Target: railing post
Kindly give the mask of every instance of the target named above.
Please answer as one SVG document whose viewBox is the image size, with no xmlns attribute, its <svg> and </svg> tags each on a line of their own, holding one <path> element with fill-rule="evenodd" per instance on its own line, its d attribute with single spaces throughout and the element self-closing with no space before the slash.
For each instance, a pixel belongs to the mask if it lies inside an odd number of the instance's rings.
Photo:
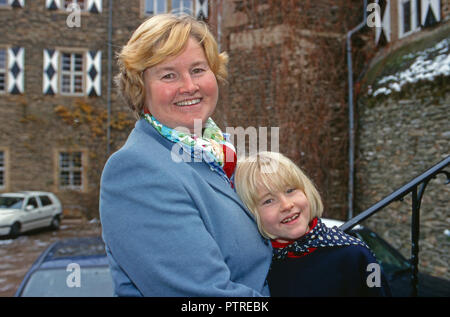
<svg viewBox="0 0 450 317">
<path fill-rule="evenodd" d="M 447 180 L 445 184 L 450 184 L 450 173 L 443 169 L 450 165 L 450 156 L 447 156 L 446 158 L 406 184 L 370 207 L 361 213 L 349 220 L 339 227 L 342 231 L 347 232 L 360 223 L 396 200 L 402 199 L 406 195 L 412 193 L 411 237 L 411 256 L 410 260 L 411 268 L 411 286 L 412 284 L 411 296 L 418 297 L 418 273 L 420 224 L 420 213 L 421 201 L 426 187 L 430 180 L 440 174 L 446 175 Z M 418 189 L 419 184 L 420 185 L 419 192 Z"/>
<path fill-rule="evenodd" d="M 418 196 L 417 189 L 416 185 L 412 190 L 412 208 L 411 231 L 411 272 L 411 283 L 412 287 L 411 294 L 412 297 L 417 297 L 418 293 L 418 261 L 419 245 L 420 223 L 420 200 Z"/>
</svg>

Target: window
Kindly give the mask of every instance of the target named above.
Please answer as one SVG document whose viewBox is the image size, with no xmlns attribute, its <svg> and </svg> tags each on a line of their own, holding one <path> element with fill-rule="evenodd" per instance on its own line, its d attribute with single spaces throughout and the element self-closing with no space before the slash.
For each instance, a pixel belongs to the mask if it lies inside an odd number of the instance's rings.
<svg viewBox="0 0 450 317">
<path fill-rule="evenodd" d="M 5 151 L 0 151 L 0 188 L 4 189 L 6 185 L 5 174 Z"/>
<path fill-rule="evenodd" d="M 399 8 L 399 38 L 407 36 L 413 32 L 419 29 L 420 24 L 419 22 L 420 16 L 419 12 L 420 6 L 419 0 L 398 0 Z"/>
<path fill-rule="evenodd" d="M 50 95 L 60 94 L 66 96 L 81 96 L 85 95 L 90 97 L 101 96 L 101 79 L 102 51 L 84 49 L 82 48 L 51 48 L 43 50 L 43 94 Z"/>
<path fill-rule="evenodd" d="M 27 203 L 26 203 L 25 207 L 30 206 L 30 205 L 33 206 L 34 209 L 39 207 L 37 201 L 35 197 L 30 197 L 32 198 L 29 198 Z"/>
<path fill-rule="evenodd" d="M 7 55 L 6 53 L 6 49 L 0 49 L 0 93 L 2 93 L 6 91 L 6 86 L 7 68 L 7 63 L 6 59 Z"/>
<path fill-rule="evenodd" d="M 206 0 L 199 1 L 189 0 L 141 0 L 141 12 L 143 12 L 143 17 L 150 15 L 154 15 L 169 12 L 176 14 L 186 14 L 198 17 L 207 17 L 207 11 L 208 1 Z M 199 12 L 201 13 L 199 16 Z"/>
<path fill-rule="evenodd" d="M 61 188 L 76 189 L 81 189 L 83 185 L 83 175 L 82 152 L 59 152 L 59 183 Z"/>
<path fill-rule="evenodd" d="M 192 0 L 172 0 L 172 12 L 177 13 L 185 13 L 189 15 L 193 15 L 193 5 Z"/>
<path fill-rule="evenodd" d="M 84 88 L 84 70 L 83 66 L 84 62 L 84 53 L 69 53 L 63 52 L 61 55 L 61 68 L 60 88 L 61 94 L 70 95 L 84 95 Z"/>
<path fill-rule="evenodd" d="M 64 8 L 67 9 L 72 3 L 79 6 L 80 10 L 82 11 L 86 11 L 85 2 L 84 0 L 64 0 Z"/>
<path fill-rule="evenodd" d="M 146 15 L 152 15 L 156 14 L 165 13 L 167 12 L 166 0 L 145 0 L 145 7 L 144 11 Z"/>
<path fill-rule="evenodd" d="M 44 195 L 45 196 L 39 196 L 42 206 L 45 206 L 52 205 L 52 202 L 49 197 Z"/>
</svg>

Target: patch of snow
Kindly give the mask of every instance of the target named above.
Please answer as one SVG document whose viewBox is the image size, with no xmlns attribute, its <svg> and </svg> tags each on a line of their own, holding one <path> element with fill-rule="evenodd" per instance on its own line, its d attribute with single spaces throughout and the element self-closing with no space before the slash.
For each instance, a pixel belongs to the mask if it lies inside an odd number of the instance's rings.
<svg viewBox="0 0 450 317">
<path fill-rule="evenodd" d="M 377 96 L 377 95 L 382 93 L 386 95 L 387 95 L 391 93 L 391 90 L 385 87 L 383 87 L 378 89 L 372 94 L 374 97 Z"/>
<path fill-rule="evenodd" d="M 8 239 L 6 240 L 0 240 L 0 245 L 6 245 L 10 244 L 15 240 L 13 239 Z"/>
<path fill-rule="evenodd" d="M 437 43 L 434 47 L 419 52 L 411 53 L 402 57 L 405 59 L 414 59 L 414 60 L 408 69 L 383 77 L 374 85 L 376 89 L 371 86 L 367 93 L 375 97 L 380 94 L 388 95 L 394 91 L 399 92 L 405 84 L 411 83 L 415 83 L 421 80 L 432 81 L 438 76 L 450 76 L 450 39 L 445 39 Z"/>
</svg>

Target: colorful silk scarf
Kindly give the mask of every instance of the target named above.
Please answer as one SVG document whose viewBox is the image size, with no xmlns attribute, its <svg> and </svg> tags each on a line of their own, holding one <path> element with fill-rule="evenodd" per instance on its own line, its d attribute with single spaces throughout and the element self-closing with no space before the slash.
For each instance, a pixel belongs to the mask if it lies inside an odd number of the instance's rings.
<svg viewBox="0 0 450 317">
<path fill-rule="evenodd" d="M 223 133 L 211 118 L 208 118 L 203 129 L 203 135 L 200 137 L 194 134 L 185 133 L 168 127 L 161 123 L 153 116 L 145 112 L 143 115 L 144 119 L 149 123 L 164 137 L 171 141 L 180 145 L 184 152 L 188 154 L 191 159 L 195 162 L 205 162 L 210 166 L 211 170 L 215 171 L 233 186 L 231 179 L 236 166 L 236 152 L 234 146 L 229 140 L 229 134 Z"/>
<path fill-rule="evenodd" d="M 317 219 L 317 223 L 312 230 L 311 230 L 306 234 L 292 243 L 282 248 L 273 248 L 273 260 L 283 260 L 287 258 L 289 253 L 295 255 L 302 255 L 309 252 L 309 249 L 314 248 L 322 248 L 337 247 L 353 245 L 359 245 L 370 250 L 370 249 L 364 242 L 341 231 L 338 227 L 328 228 L 322 222 L 320 218 L 314 218 Z"/>
</svg>

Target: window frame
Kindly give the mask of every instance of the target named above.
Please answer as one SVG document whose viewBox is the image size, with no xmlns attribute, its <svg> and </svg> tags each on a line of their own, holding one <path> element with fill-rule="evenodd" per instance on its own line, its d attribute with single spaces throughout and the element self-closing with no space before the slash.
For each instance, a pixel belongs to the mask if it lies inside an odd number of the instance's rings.
<svg viewBox="0 0 450 317">
<path fill-rule="evenodd" d="M 194 11 L 194 2 L 196 2 L 192 0 L 188 0 L 186 1 L 190 1 L 189 13 L 184 11 L 184 2 L 187 0 L 178 0 L 180 3 L 180 8 L 179 8 L 174 12 L 177 13 L 184 13 L 188 14 L 192 16 L 194 16 L 195 12 Z M 170 0 L 171 8 L 172 13 L 175 9 L 173 4 L 174 0 Z"/>
<path fill-rule="evenodd" d="M 420 16 L 418 16 L 418 0 L 397 0 L 398 8 L 398 35 L 399 39 L 404 38 L 420 30 L 421 29 L 420 22 Z M 410 30 L 406 31 L 404 30 L 405 22 L 405 18 L 404 5 L 406 2 L 410 2 L 409 18 L 410 18 L 409 25 L 410 23 Z"/>
<path fill-rule="evenodd" d="M 73 190 L 77 191 L 86 192 L 87 190 L 87 182 L 88 184 L 87 175 L 88 162 L 87 157 L 88 151 L 84 149 L 70 149 L 58 148 L 54 149 L 55 167 L 55 171 L 54 175 L 55 181 L 55 192 L 59 192 L 69 190 Z M 62 167 L 61 154 L 69 154 L 69 167 Z M 80 153 L 80 167 L 72 166 L 74 161 L 71 156 L 76 153 Z M 62 184 L 62 172 L 69 172 L 69 184 Z M 74 184 L 74 173 L 79 171 L 80 175 L 80 184 Z"/>
<path fill-rule="evenodd" d="M 141 18 L 148 18 L 148 17 L 156 14 L 173 12 L 173 0 L 163 0 L 164 2 L 165 10 L 164 12 L 149 13 L 147 11 L 147 0 L 141 0 L 140 2 L 141 14 Z M 194 0 L 190 0 L 191 4 L 189 15 L 195 17 L 195 13 L 196 1 Z M 185 11 L 182 11 L 178 8 L 175 12 L 175 14 Z M 156 4 L 158 0 L 152 0 L 154 1 L 153 5 L 155 9 Z M 183 0 L 180 0 L 182 8 L 184 8 L 184 5 Z M 155 12 L 155 10 L 154 9 L 153 12 Z"/>
<path fill-rule="evenodd" d="M 59 52 L 58 69 L 58 93 L 63 96 L 86 96 L 86 65 L 87 61 L 86 56 L 87 51 L 83 50 L 63 48 L 56 48 Z M 63 70 L 63 60 L 65 54 L 70 54 L 70 70 Z M 81 57 L 82 65 L 81 70 L 75 70 L 75 55 L 80 53 Z M 75 92 L 75 76 L 81 76 L 81 92 Z M 68 75 L 70 79 L 69 84 L 69 92 L 63 90 L 64 85 L 63 78 L 64 75 Z"/>
<path fill-rule="evenodd" d="M 151 0 L 149 1 L 153 1 L 153 13 L 148 12 L 147 9 L 147 1 L 149 0 L 142 0 L 141 5 L 142 3 L 142 9 L 141 11 L 144 17 L 151 16 L 158 14 L 161 14 L 169 12 L 168 0 L 162 0 L 164 3 L 164 11 L 162 12 L 158 11 L 158 1 L 160 0 Z"/>
</svg>

